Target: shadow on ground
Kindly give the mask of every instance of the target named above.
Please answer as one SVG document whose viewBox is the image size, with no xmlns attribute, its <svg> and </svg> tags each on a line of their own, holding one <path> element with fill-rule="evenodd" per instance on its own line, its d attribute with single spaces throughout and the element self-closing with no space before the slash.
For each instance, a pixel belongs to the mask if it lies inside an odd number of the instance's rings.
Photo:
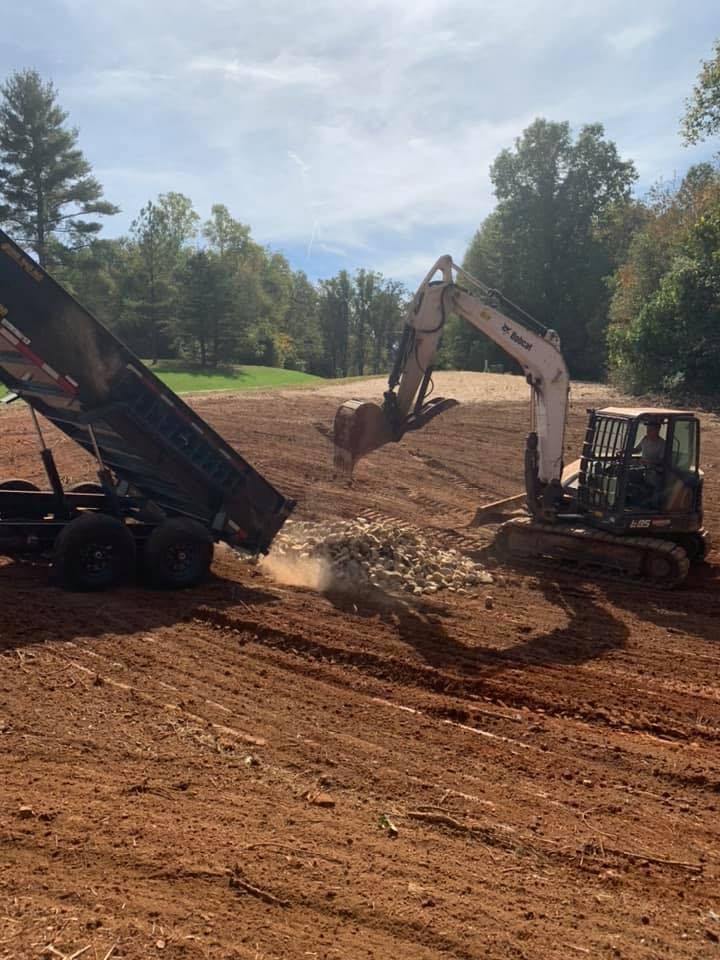
<svg viewBox="0 0 720 960">
<path fill-rule="evenodd" d="M 478 609 L 477 624 L 478 645 L 467 646 L 450 635 L 447 628 L 453 612 L 439 600 L 414 602 L 401 596 L 390 595 L 378 589 L 368 589 L 357 595 L 330 591 L 327 596 L 335 608 L 351 615 L 367 618 L 378 618 L 398 631 L 400 639 L 415 649 L 426 663 L 438 669 L 455 669 L 465 674 L 481 670 L 485 673 L 526 665 L 550 665 L 577 664 L 598 658 L 625 645 L 629 635 L 628 627 L 602 604 L 603 596 L 592 586 L 565 585 L 555 581 L 540 581 L 540 592 L 550 604 L 562 606 L 568 617 L 568 624 L 546 633 L 539 632 L 504 649 L 482 646 L 483 614 Z"/>
<path fill-rule="evenodd" d="M 278 596 L 270 591 L 214 575 L 203 585 L 186 590 L 164 591 L 131 587 L 96 593 L 71 593 L 51 585 L 47 566 L 10 562 L 0 565 L 0 592 L 2 596 L 0 611 L 0 652 L 28 645 L 56 641 L 101 637 L 108 634 L 124 636 L 173 625 L 190 618 L 200 604 L 221 610 L 241 602 L 255 606 L 279 603 Z"/>
</svg>

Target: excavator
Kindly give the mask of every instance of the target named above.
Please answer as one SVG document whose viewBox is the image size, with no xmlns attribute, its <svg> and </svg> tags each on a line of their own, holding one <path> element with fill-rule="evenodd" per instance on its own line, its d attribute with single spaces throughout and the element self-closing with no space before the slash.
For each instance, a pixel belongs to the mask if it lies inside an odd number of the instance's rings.
<svg viewBox="0 0 720 960">
<path fill-rule="evenodd" d="M 590 411 L 580 457 L 565 468 L 564 445 L 571 382 L 557 332 L 545 328 L 498 291 L 488 287 L 444 256 L 429 271 L 412 301 L 381 405 L 352 399 L 339 406 L 333 425 L 335 475 L 350 480 L 357 461 L 388 443 L 397 442 L 455 405 L 457 401 L 433 396 L 433 365 L 449 315 L 460 316 L 501 348 L 521 367 L 531 391 L 531 422 L 524 458 L 526 512 L 499 525 L 493 547 L 500 558 L 572 571 L 577 575 L 636 582 L 669 589 L 685 581 L 691 562 L 702 559 L 707 549 L 702 510 L 703 474 L 699 464 L 700 424 L 694 413 L 675 409 L 610 407 Z"/>
</svg>

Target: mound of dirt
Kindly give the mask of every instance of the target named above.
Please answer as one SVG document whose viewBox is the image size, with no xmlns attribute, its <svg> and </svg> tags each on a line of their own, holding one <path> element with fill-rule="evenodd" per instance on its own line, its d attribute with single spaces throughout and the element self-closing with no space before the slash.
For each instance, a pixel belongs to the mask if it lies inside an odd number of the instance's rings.
<svg viewBox="0 0 720 960">
<path fill-rule="evenodd" d="M 351 590 L 372 587 L 389 592 L 404 592 L 416 595 L 431 594 L 445 590 L 464 594 L 481 583 L 492 583 L 492 576 L 481 566 L 454 550 L 445 548 L 405 523 L 373 521 L 360 517 L 355 519 L 321 522 L 289 521 L 276 540 L 270 555 L 262 561 L 265 570 L 276 579 L 283 582 L 317 589 L 338 588 Z"/>
</svg>

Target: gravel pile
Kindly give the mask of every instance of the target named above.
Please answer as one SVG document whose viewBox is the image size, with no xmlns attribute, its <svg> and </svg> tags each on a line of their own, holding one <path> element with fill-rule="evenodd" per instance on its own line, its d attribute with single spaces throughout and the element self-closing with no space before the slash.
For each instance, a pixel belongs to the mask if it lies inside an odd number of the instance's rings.
<svg viewBox="0 0 720 960">
<path fill-rule="evenodd" d="M 465 593 L 473 592 L 479 584 L 492 583 L 492 576 L 480 566 L 453 549 L 446 549 L 405 525 L 368 520 L 361 517 L 350 521 L 332 521 L 317 523 L 306 521 L 288 521 L 276 539 L 268 560 L 271 568 L 302 570 L 304 566 L 315 569 L 322 568 L 325 585 L 351 589 L 369 585 L 387 592 L 404 592 L 416 595 L 433 594 L 442 591 Z"/>
</svg>

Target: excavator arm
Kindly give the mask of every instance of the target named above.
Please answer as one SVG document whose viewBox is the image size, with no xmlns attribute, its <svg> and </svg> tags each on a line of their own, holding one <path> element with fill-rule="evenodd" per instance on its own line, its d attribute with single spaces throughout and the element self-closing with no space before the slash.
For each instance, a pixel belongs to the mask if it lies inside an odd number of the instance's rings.
<svg viewBox="0 0 720 960">
<path fill-rule="evenodd" d="M 419 288 L 412 302 L 382 406 L 354 401 L 341 405 L 335 419 L 335 465 L 337 471 L 349 476 L 356 461 L 386 443 L 399 440 L 407 432 L 422 427 L 432 418 L 455 404 L 453 400 L 431 398 L 433 365 L 448 316 L 455 313 L 487 336 L 517 362 L 524 371 L 531 393 L 531 428 L 526 447 L 525 471 L 528 506 L 532 513 L 551 515 L 563 499 L 560 482 L 563 468 L 563 449 L 569 390 L 569 375 L 560 349 L 559 336 L 552 330 L 534 331 L 530 325 L 540 325 L 496 291 L 489 289 L 456 266 L 448 255 L 438 260 Z M 463 276 L 464 286 L 455 281 L 457 274 Z"/>
</svg>

